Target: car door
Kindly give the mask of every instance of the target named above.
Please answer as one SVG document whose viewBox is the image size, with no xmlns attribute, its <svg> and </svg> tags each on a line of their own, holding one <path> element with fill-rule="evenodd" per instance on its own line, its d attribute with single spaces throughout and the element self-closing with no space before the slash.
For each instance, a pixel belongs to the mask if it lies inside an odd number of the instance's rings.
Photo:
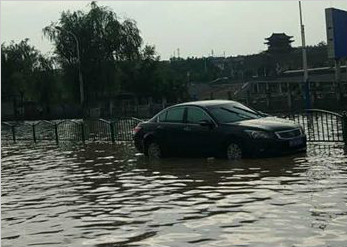
<svg viewBox="0 0 347 247">
<path fill-rule="evenodd" d="M 162 114 L 158 117 L 158 121 L 156 129 L 156 135 L 160 143 L 164 149 L 170 153 L 181 153 L 183 149 L 182 144 L 184 133 L 184 125 L 183 121 L 185 112 L 185 107 L 174 107 L 169 109 Z"/>
<path fill-rule="evenodd" d="M 214 121 L 205 110 L 199 107 L 192 106 L 188 106 L 186 110 L 186 124 L 184 128 L 184 135 L 185 143 L 189 148 L 192 154 L 200 154 L 211 155 L 217 152 L 216 151 L 218 138 L 217 124 Z M 203 121 L 207 124 L 202 124 Z"/>
</svg>

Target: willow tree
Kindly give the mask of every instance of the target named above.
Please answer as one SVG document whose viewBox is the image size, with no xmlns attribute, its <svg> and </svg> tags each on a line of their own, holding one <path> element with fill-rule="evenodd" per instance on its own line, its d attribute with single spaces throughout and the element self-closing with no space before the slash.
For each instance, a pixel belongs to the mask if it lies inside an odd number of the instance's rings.
<svg viewBox="0 0 347 247">
<path fill-rule="evenodd" d="M 55 53 L 58 61 L 65 74 L 65 79 L 68 83 L 74 93 L 76 102 L 79 98 L 78 66 L 79 62 L 83 78 L 85 95 L 88 101 L 88 96 L 96 97 L 101 96 L 107 92 L 116 92 L 120 90 L 122 86 L 120 79 L 120 66 L 117 65 L 125 61 L 130 61 L 139 60 L 141 56 L 141 50 L 142 38 L 134 20 L 128 19 L 121 20 L 113 11 L 106 7 L 98 6 L 95 2 L 91 2 L 89 12 L 77 11 L 63 11 L 60 18 L 57 22 L 53 22 L 48 26 L 43 29 L 44 35 L 50 39 L 55 45 Z"/>
</svg>

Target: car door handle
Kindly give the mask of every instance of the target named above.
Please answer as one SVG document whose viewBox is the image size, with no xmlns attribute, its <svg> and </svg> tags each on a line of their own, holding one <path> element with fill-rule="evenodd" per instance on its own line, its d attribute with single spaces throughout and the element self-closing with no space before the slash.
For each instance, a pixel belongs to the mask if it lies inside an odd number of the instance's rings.
<svg viewBox="0 0 347 247">
<path fill-rule="evenodd" d="M 164 129 L 164 127 L 160 125 L 156 127 L 158 128 L 156 129 Z"/>
<path fill-rule="evenodd" d="M 186 131 L 191 131 L 191 127 L 187 126 L 188 127 L 184 127 L 183 130 Z"/>
</svg>

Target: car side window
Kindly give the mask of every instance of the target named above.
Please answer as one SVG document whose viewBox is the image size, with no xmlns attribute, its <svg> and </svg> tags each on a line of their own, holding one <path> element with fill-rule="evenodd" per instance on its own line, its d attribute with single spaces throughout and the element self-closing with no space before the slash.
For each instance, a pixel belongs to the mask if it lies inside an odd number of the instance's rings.
<svg viewBox="0 0 347 247">
<path fill-rule="evenodd" d="M 167 112 L 165 122 L 169 122 L 182 123 L 183 121 L 184 112 L 184 108 L 182 107 L 178 107 L 170 109 Z"/>
<path fill-rule="evenodd" d="M 203 111 L 203 110 L 196 107 L 188 107 L 187 110 L 187 122 L 190 123 L 198 123 L 204 120 L 211 121 L 211 119 L 207 114 L 207 113 Z"/>
</svg>

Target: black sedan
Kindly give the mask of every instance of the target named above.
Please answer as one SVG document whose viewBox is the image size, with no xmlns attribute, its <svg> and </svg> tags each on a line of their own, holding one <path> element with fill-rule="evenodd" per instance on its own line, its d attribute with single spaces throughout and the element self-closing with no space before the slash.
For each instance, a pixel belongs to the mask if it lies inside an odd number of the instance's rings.
<svg viewBox="0 0 347 247">
<path fill-rule="evenodd" d="M 238 159 L 242 157 L 278 155 L 306 150 L 306 136 L 301 126 L 292 121 L 275 117 L 253 110 L 242 104 L 234 101 L 220 100 L 210 100 L 206 101 L 198 101 L 179 104 L 164 109 L 148 121 L 139 123 L 134 130 L 134 142 L 137 149 L 146 155 L 152 157 L 162 157 L 170 155 L 184 155 L 224 157 L 230 159 Z"/>
</svg>

